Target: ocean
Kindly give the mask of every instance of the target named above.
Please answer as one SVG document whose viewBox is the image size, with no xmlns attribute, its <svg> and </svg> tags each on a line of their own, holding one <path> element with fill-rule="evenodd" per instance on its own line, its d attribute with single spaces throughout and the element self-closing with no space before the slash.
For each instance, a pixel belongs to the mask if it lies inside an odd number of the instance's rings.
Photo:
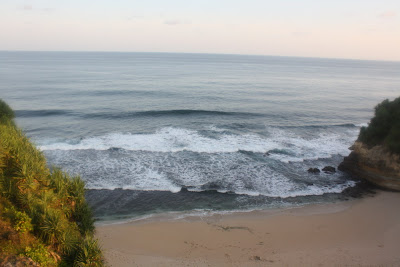
<svg viewBox="0 0 400 267">
<path fill-rule="evenodd" d="M 0 52 L 0 97 L 16 111 L 16 122 L 46 156 L 49 166 L 58 166 L 73 175 L 80 175 L 86 183 L 88 200 L 98 221 L 135 220 L 161 214 L 171 214 L 175 216 L 202 215 L 266 209 L 325 202 L 343 201 L 352 196 L 347 192 L 362 191 L 360 183 L 342 172 L 313 174 L 306 172 L 310 168 L 338 165 L 350 152 L 349 148 L 357 138 L 360 127 L 367 124 L 373 114 L 373 107 L 385 98 L 393 99 L 400 95 L 400 62 L 367 61 L 336 59 L 209 54 L 83 52 Z"/>
</svg>

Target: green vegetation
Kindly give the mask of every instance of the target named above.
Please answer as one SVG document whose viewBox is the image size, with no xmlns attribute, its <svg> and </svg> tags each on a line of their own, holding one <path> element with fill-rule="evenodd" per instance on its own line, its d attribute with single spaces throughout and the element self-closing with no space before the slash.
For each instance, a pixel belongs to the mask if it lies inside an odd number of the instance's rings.
<svg viewBox="0 0 400 267">
<path fill-rule="evenodd" d="M 375 116 L 371 120 L 368 127 L 362 127 L 359 135 L 358 140 L 371 147 L 378 145 L 382 145 L 388 149 L 392 153 L 400 154 L 400 96 L 393 101 L 385 100 L 379 104 L 375 108 Z"/>
<path fill-rule="evenodd" d="M 43 155 L 15 125 L 13 121 L 14 115 L 13 111 L 4 101 L 0 100 L 0 265 L 5 258 L 12 256 L 32 259 L 41 266 L 104 266 L 103 257 L 97 241 L 93 238 L 94 228 L 94 219 L 84 197 L 84 182 L 78 177 L 72 177 L 56 168 L 51 171 L 46 165 L 46 161 Z"/>
<path fill-rule="evenodd" d="M 8 121 L 10 122 L 15 116 L 14 112 L 1 98 L 0 100 L 0 123 L 3 123 Z"/>
</svg>

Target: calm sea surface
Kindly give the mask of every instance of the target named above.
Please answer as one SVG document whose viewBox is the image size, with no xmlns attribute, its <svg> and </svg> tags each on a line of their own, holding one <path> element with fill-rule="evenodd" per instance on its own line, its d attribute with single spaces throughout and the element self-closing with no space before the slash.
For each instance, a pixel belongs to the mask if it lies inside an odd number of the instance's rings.
<svg viewBox="0 0 400 267">
<path fill-rule="evenodd" d="M 373 114 L 373 107 L 385 98 L 393 99 L 400 95 L 400 62 L 390 62 L 258 56 L 194 54 L 142 53 L 18 52 L 0 52 L 0 97 L 9 103 L 16 112 L 18 124 L 44 153 L 50 165 L 56 165 L 73 174 L 79 174 L 87 183 L 87 198 L 99 219 L 106 220 L 135 218 L 166 212 L 181 214 L 206 213 L 259 209 L 347 199 L 346 191 L 356 189 L 359 184 L 343 173 L 313 175 L 306 171 L 311 167 L 337 166 L 349 152 L 348 147 L 356 140 L 360 126 L 366 125 Z"/>
</svg>

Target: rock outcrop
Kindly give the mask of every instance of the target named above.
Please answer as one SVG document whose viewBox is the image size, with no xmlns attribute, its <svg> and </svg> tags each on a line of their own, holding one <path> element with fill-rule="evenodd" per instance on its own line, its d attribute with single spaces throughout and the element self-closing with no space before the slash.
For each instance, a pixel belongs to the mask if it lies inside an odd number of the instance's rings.
<svg viewBox="0 0 400 267">
<path fill-rule="evenodd" d="M 310 173 L 314 173 L 315 174 L 320 173 L 320 170 L 317 168 L 309 168 L 308 171 Z"/>
<path fill-rule="evenodd" d="M 344 161 L 340 164 L 338 169 L 349 173 L 361 179 L 365 179 L 374 184 L 384 188 L 393 190 L 400 191 L 400 155 L 391 153 L 385 148 L 379 145 L 378 145 L 371 148 L 358 141 L 350 148 L 352 151 L 349 156 L 344 158 Z"/>
<path fill-rule="evenodd" d="M 330 166 L 326 166 L 321 170 L 326 173 L 331 174 L 336 172 L 336 169 L 334 167 Z"/>
</svg>

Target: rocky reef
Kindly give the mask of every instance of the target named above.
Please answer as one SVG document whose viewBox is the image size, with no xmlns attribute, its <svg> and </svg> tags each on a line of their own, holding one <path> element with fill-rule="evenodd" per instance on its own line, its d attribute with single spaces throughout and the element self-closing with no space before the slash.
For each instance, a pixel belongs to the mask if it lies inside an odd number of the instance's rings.
<svg viewBox="0 0 400 267">
<path fill-rule="evenodd" d="M 347 172 L 361 179 L 364 179 L 380 187 L 392 190 L 400 191 L 400 155 L 390 151 L 384 146 L 378 145 L 370 147 L 359 141 L 356 141 L 354 145 L 350 149 L 352 151 L 349 156 L 345 157 L 343 161 L 339 166 L 339 170 Z"/>
</svg>

